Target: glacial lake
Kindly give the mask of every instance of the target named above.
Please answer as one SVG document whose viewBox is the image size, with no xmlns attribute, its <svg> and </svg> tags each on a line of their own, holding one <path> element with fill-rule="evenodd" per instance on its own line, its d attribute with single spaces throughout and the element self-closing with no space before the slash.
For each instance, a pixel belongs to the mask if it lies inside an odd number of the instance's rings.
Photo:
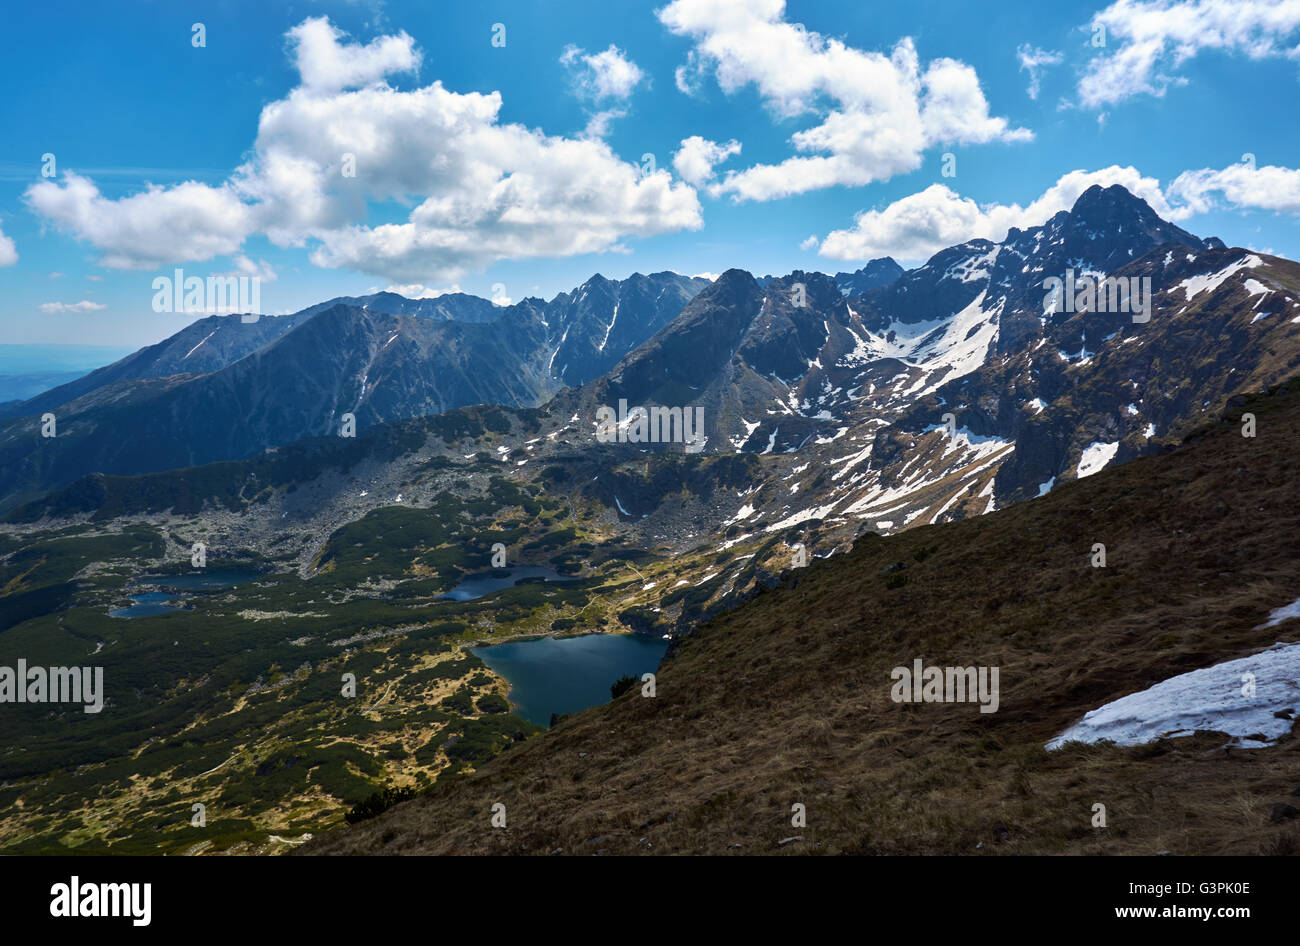
<svg viewBox="0 0 1300 946">
<path fill-rule="evenodd" d="M 182 605 L 177 600 L 177 596 L 171 592 L 161 591 L 153 591 L 129 595 L 130 600 L 135 603 L 127 607 L 110 610 L 109 616 L 117 618 L 137 618 L 158 615 L 181 609 Z"/>
<path fill-rule="evenodd" d="M 141 585 L 156 585 L 166 589 L 203 591 L 224 589 L 251 581 L 261 576 L 260 572 L 248 570 L 230 569 L 216 570 L 169 576 L 143 576 L 137 581 Z"/>
<path fill-rule="evenodd" d="M 247 570 L 228 569 L 169 576 L 144 576 L 132 582 L 133 586 L 144 587 L 155 586 L 164 590 L 139 591 L 127 595 L 134 604 L 126 607 L 110 610 L 109 617 L 131 619 L 158 615 L 186 609 L 187 592 L 193 594 L 232 587 L 259 578 L 261 573 Z"/>
<path fill-rule="evenodd" d="M 438 597 L 462 602 L 474 600 L 529 580 L 556 581 L 562 582 L 579 580 L 574 576 L 563 576 L 549 568 L 534 566 L 516 566 L 468 576 L 447 593 Z"/>
<path fill-rule="evenodd" d="M 565 714 L 610 701 L 610 686 L 623 676 L 637 676 L 656 671 L 669 645 L 668 640 L 637 634 L 593 634 L 561 639 L 551 638 L 509 642 L 470 649 L 493 670 L 503 676 L 511 686 L 509 698 L 516 712 L 533 723 L 548 727 L 552 713 Z"/>
</svg>

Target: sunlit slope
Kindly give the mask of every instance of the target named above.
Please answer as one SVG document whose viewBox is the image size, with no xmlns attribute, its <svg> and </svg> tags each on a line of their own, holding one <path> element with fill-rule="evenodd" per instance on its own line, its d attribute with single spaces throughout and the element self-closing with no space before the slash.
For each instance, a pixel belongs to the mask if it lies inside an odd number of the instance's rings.
<svg viewBox="0 0 1300 946">
<path fill-rule="evenodd" d="M 634 692 L 570 718 L 549 733 L 509 750 L 474 773 L 357 826 L 317 838 L 303 853 L 1158 853 L 1293 853 L 1300 842 L 1300 824 L 1269 815 L 1300 783 L 1300 741 L 1291 733 L 1269 748 L 1227 749 L 1222 735 L 1203 734 L 1130 748 L 1074 746 L 1049 754 L 1043 744 L 1099 705 L 1172 676 L 1297 638 L 1296 621 L 1263 627 L 1271 611 L 1300 597 L 1300 506 L 1295 500 L 1300 395 L 1293 389 L 1251 399 L 1171 451 L 1115 467 L 992 515 L 861 540 L 852 552 L 811 566 L 703 627 L 659 671 L 654 699 Z M 972 703 L 895 703 L 890 696 L 892 667 L 927 664 L 998 667 L 1001 705 L 988 714 Z M 1242 437 L 1242 410 L 1256 415 L 1257 437 Z M 505 805 L 506 828 L 492 827 L 492 805 Z M 794 804 L 806 805 L 806 827 L 791 825 Z M 1096 543 L 1106 546 L 1106 567 L 1093 567 Z M 1105 806 L 1107 828 L 1092 826 L 1098 804 Z"/>
</svg>

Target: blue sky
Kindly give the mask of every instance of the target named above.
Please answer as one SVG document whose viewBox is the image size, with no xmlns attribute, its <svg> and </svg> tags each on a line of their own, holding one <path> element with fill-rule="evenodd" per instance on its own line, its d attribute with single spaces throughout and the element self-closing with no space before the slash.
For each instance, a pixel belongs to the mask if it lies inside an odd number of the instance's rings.
<svg viewBox="0 0 1300 946">
<path fill-rule="evenodd" d="M 948 244 L 1041 222 L 1092 183 L 1124 183 L 1188 230 L 1292 258 L 1300 257 L 1299 11 L 1294 0 L 1157 0 L 1113 3 L 811 2 L 771 0 L 305 3 L 54 3 L 10 6 L 0 45 L 0 287 L 0 342 L 153 343 L 195 316 L 152 311 L 155 276 L 258 273 L 265 312 L 290 312 L 329 297 L 394 287 L 413 296 L 457 289 L 503 300 L 556 294 L 599 272 L 611 277 L 669 269 L 694 275 L 741 267 L 758 274 L 853 269 L 882 254 L 913 266 Z M 203 23 L 205 46 L 194 46 L 192 24 Z"/>
</svg>

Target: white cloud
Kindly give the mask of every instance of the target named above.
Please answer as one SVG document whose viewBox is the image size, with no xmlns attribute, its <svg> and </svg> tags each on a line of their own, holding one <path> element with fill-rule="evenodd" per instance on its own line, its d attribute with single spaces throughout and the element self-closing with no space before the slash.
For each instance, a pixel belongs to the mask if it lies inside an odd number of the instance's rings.
<svg viewBox="0 0 1300 946">
<path fill-rule="evenodd" d="M 582 98 L 598 102 L 609 100 L 626 100 L 645 76 L 644 72 L 615 45 L 611 45 L 603 52 L 591 54 L 571 44 L 563 52 L 559 61 L 569 69 L 576 93 Z"/>
<path fill-rule="evenodd" d="M 393 293 L 412 299 L 436 298 L 443 295 L 463 292 L 458 283 L 446 288 L 435 288 L 417 283 L 413 284 L 394 284 L 384 287 L 382 291 Z M 372 286 L 369 292 L 374 293 L 382 290 Z"/>
<path fill-rule="evenodd" d="M 1017 47 L 1017 57 L 1021 71 L 1028 71 L 1030 78 L 1030 83 L 1027 90 L 1030 99 L 1037 99 L 1041 86 L 1041 75 L 1044 68 L 1060 64 L 1063 60 L 1063 56 L 1060 52 L 1041 49 L 1026 43 Z"/>
<path fill-rule="evenodd" d="M 1254 167 L 1244 163 L 1230 166 L 1221 170 L 1205 169 L 1184 171 L 1170 185 L 1167 192 L 1171 200 L 1186 206 L 1191 212 L 1204 213 L 1219 204 L 1212 195 L 1217 192 L 1228 206 L 1241 209 L 1261 209 L 1300 214 L 1300 169 L 1272 166 Z"/>
<path fill-rule="evenodd" d="M 571 45 L 566 47 L 559 61 L 568 68 L 574 92 L 579 99 L 598 105 L 610 102 L 625 103 L 645 75 L 637 65 L 626 57 L 614 44 L 601 53 L 590 54 L 578 47 Z M 603 138 L 609 133 L 611 122 L 628 114 L 626 107 L 610 107 L 593 110 L 583 134 L 588 138 Z"/>
<path fill-rule="evenodd" d="M 499 122 L 501 94 L 455 93 L 439 82 L 402 92 L 383 81 L 387 74 L 414 70 L 421 60 L 409 36 L 382 37 L 366 45 L 348 44 L 325 18 L 314 18 L 288 33 L 303 82 L 284 98 L 263 107 L 250 159 L 219 187 L 190 182 L 114 200 L 103 197 L 91 181 L 75 174 L 33 185 L 26 194 L 30 206 L 59 227 L 103 250 L 102 264 L 115 268 L 146 268 L 237 253 L 246 237 L 263 232 L 276 246 L 312 246 L 311 262 L 324 267 L 347 267 L 400 282 L 448 282 L 500 260 L 621 250 L 622 240 L 703 226 L 697 193 L 664 170 L 645 175 L 598 140 L 548 136 L 540 130 Z M 364 221 L 374 202 L 412 207 L 406 219 L 372 225 Z"/>
<path fill-rule="evenodd" d="M 694 48 L 687 52 L 687 62 L 674 70 L 675 86 L 683 93 L 694 97 L 700 94 L 702 84 L 707 72 L 707 67 Z"/>
<path fill-rule="evenodd" d="M 819 237 L 815 234 L 808 237 L 799 244 L 801 250 L 807 251 L 818 247 L 821 241 Z"/>
<path fill-rule="evenodd" d="M 1097 109 L 1140 94 L 1163 96 L 1169 85 L 1186 83 L 1186 78 L 1177 75 L 1177 69 L 1204 50 L 1243 54 L 1254 60 L 1297 54 L 1297 47 L 1287 47 L 1300 25 L 1300 3 L 1295 0 L 1119 0 L 1094 15 L 1088 27 L 1096 36 L 1104 28 L 1107 46 L 1100 48 L 1078 83 L 1081 104 Z"/>
<path fill-rule="evenodd" d="M 742 145 L 734 139 L 722 144 L 697 136 L 692 136 L 682 140 L 679 149 L 673 156 L 673 165 L 679 176 L 688 183 L 696 187 L 702 187 L 713 178 L 715 166 L 728 158 L 741 152 Z"/>
<path fill-rule="evenodd" d="M 666 170 L 642 176 L 638 168 L 618 159 L 603 141 L 551 138 L 516 125 L 497 125 L 494 120 L 476 121 L 467 129 L 436 110 L 427 110 L 426 134 L 441 138 L 434 150 L 442 152 L 437 166 L 414 169 L 430 178 L 421 188 L 430 195 L 414 208 L 406 222 L 374 226 L 354 225 L 318 233 L 321 244 L 311 255 L 312 262 L 325 267 L 345 266 L 402 280 L 452 279 L 501 259 L 593 253 L 619 248 L 620 239 L 702 226 L 701 212 L 694 190 L 673 180 Z M 387 127 L 385 138 L 399 131 L 419 138 L 418 129 Z M 383 144 L 400 148 L 402 140 L 395 137 Z M 492 97 L 492 119 L 500 100 Z"/>
<path fill-rule="evenodd" d="M 600 139 L 608 135 L 612 121 L 626 116 L 627 112 L 625 109 L 603 109 L 591 114 L 583 133 L 584 137 Z"/>
<path fill-rule="evenodd" d="M 995 204 L 980 205 L 939 183 L 892 203 L 880 210 L 871 210 L 858 214 L 852 228 L 830 232 L 820 245 L 820 255 L 841 260 L 864 260 L 889 255 L 901 260 L 922 261 L 945 248 L 979 238 L 1002 241 L 1011 227 L 1024 228 L 1041 225 L 1055 213 L 1070 209 L 1079 196 L 1091 186 L 1120 184 L 1146 201 L 1165 219 L 1179 219 L 1191 213 L 1185 208 L 1171 208 L 1155 179 L 1142 176 L 1135 168 L 1114 166 L 1096 171 L 1070 171 L 1027 206 Z"/>
<path fill-rule="evenodd" d="M 320 93 L 335 92 L 345 88 L 361 87 L 383 82 L 388 74 L 418 71 L 422 58 L 411 37 L 403 31 L 396 35 L 377 38 L 367 45 L 341 43 L 346 35 L 332 25 L 326 17 L 313 17 L 290 29 L 287 34 L 302 87 Z"/>
<path fill-rule="evenodd" d="M 14 242 L 11 237 L 6 236 L 0 229 L 0 266 L 6 266 L 11 265 L 17 262 L 18 256 Z"/>
<path fill-rule="evenodd" d="M 87 300 L 83 300 L 75 303 L 49 302 L 40 304 L 39 308 L 43 311 L 49 313 L 100 311 L 108 307 L 106 305 Z"/>
<path fill-rule="evenodd" d="M 398 294 L 411 299 L 429 299 L 451 294 L 456 294 L 464 292 L 458 283 L 444 288 L 431 287 L 417 283 L 415 284 L 394 284 L 386 286 L 382 291 Z M 498 306 L 510 306 L 514 300 L 506 294 L 504 284 L 496 283 L 492 287 L 492 294 L 489 301 Z M 376 292 L 381 291 L 372 286 L 369 292 Z"/>
<path fill-rule="evenodd" d="M 230 275 L 255 277 L 264 282 L 273 282 L 277 279 L 278 275 L 272 265 L 264 260 L 254 261 L 247 256 L 242 254 L 234 258 L 235 270 Z"/>
<path fill-rule="evenodd" d="M 833 231 L 821 242 L 819 253 L 829 258 L 845 260 L 869 259 L 889 255 L 905 260 L 923 260 L 941 249 L 976 237 L 989 235 L 995 217 L 1001 216 L 997 208 L 989 212 L 984 211 L 971 199 L 962 197 L 944 185 L 934 184 L 924 190 L 896 201 L 881 210 L 869 210 L 856 215 L 853 228 Z"/>
<path fill-rule="evenodd" d="M 1031 140 L 1032 132 L 1011 128 L 1005 118 L 991 117 L 975 70 L 965 64 L 948 58 L 933 60 L 923 71 L 911 39 L 903 38 L 889 56 L 860 50 L 784 20 L 785 0 L 673 0 L 657 14 L 672 33 L 692 38 L 695 44 L 684 67 L 677 69 L 678 88 L 695 94 L 704 75 L 710 68 L 725 93 L 753 84 L 767 105 L 780 119 L 815 114 L 821 123 L 795 133 L 790 140 L 798 155 L 776 164 L 761 164 L 728 174 L 710 193 L 730 193 L 735 200 L 768 200 L 837 185 L 863 185 L 919 168 L 925 150 L 937 145 Z"/>
<path fill-rule="evenodd" d="M 214 187 L 191 181 L 167 188 L 150 185 L 146 191 L 116 200 L 105 198 L 91 180 L 66 170 L 60 183 L 45 179 L 31 186 L 24 195 L 29 206 L 60 229 L 89 242 L 102 251 L 101 265 L 119 269 L 153 269 L 177 261 L 200 261 L 236 252 L 246 237 L 255 229 L 254 213 L 229 186 Z"/>
<path fill-rule="evenodd" d="M 409 299 L 436 299 L 440 296 L 450 295 L 456 292 L 464 292 L 459 282 L 443 288 L 422 285 L 422 283 L 417 282 L 406 285 L 383 286 L 383 292 L 394 292 Z M 496 305 L 510 305 L 515 301 L 506 294 L 506 286 L 502 283 L 496 282 L 491 289 L 491 299 L 487 300 Z M 369 292 L 379 292 L 378 288 L 371 286 Z"/>
<path fill-rule="evenodd" d="M 1033 133 L 1026 129 L 1012 129 L 1005 118 L 988 116 L 988 105 L 974 67 L 949 58 L 942 58 L 931 62 L 922 78 L 923 95 L 921 113 L 927 145 L 954 143 L 971 144 L 995 141 L 1024 142 L 1033 140 Z"/>
</svg>

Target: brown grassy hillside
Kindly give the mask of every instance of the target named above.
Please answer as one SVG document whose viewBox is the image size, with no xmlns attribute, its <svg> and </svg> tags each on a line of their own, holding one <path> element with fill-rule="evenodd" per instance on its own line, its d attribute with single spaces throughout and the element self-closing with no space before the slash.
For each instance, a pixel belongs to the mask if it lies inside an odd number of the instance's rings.
<svg viewBox="0 0 1300 946">
<path fill-rule="evenodd" d="M 1169 453 L 1130 462 L 989 516 L 860 540 L 853 552 L 814 565 L 700 629 L 660 670 L 655 699 L 633 692 L 564 720 L 553 730 L 505 752 L 476 771 L 364 823 L 319 837 L 298 853 L 759 853 L 969 854 L 976 853 L 1294 853 L 1300 850 L 1300 819 L 1271 823 L 1270 809 L 1300 786 L 1300 738 L 1295 733 L 1268 749 L 1224 749 L 1224 737 L 1207 733 L 1134 748 L 1078 747 L 1048 754 L 1042 745 L 1089 709 L 1169 677 L 1300 636 L 1300 622 L 1255 631 L 1271 611 L 1300 597 L 1300 476 L 1300 383 L 1255 399 Z M 890 700 L 890 669 L 921 657 L 927 664 L 1000 666 L 1001 709 L 982 715 L 975 704 L 896 704 Z M 1236 417 L 1244 409 L 1258 415 L 1258 437 L 1243 439 Z M 1089 566 L 1094 542 L 1107 546 L 1108 568 Z M 791 827 L 793 803 L 807 806 L 807 828 Z M 1095 803 L 1106 805 L 1109 827 L 1090 826 Z M 507 828 L 492 828 L 490 808 L 506 805 Z M 896 561 L 907 569 L 882 575 Z"/>
</svg>

